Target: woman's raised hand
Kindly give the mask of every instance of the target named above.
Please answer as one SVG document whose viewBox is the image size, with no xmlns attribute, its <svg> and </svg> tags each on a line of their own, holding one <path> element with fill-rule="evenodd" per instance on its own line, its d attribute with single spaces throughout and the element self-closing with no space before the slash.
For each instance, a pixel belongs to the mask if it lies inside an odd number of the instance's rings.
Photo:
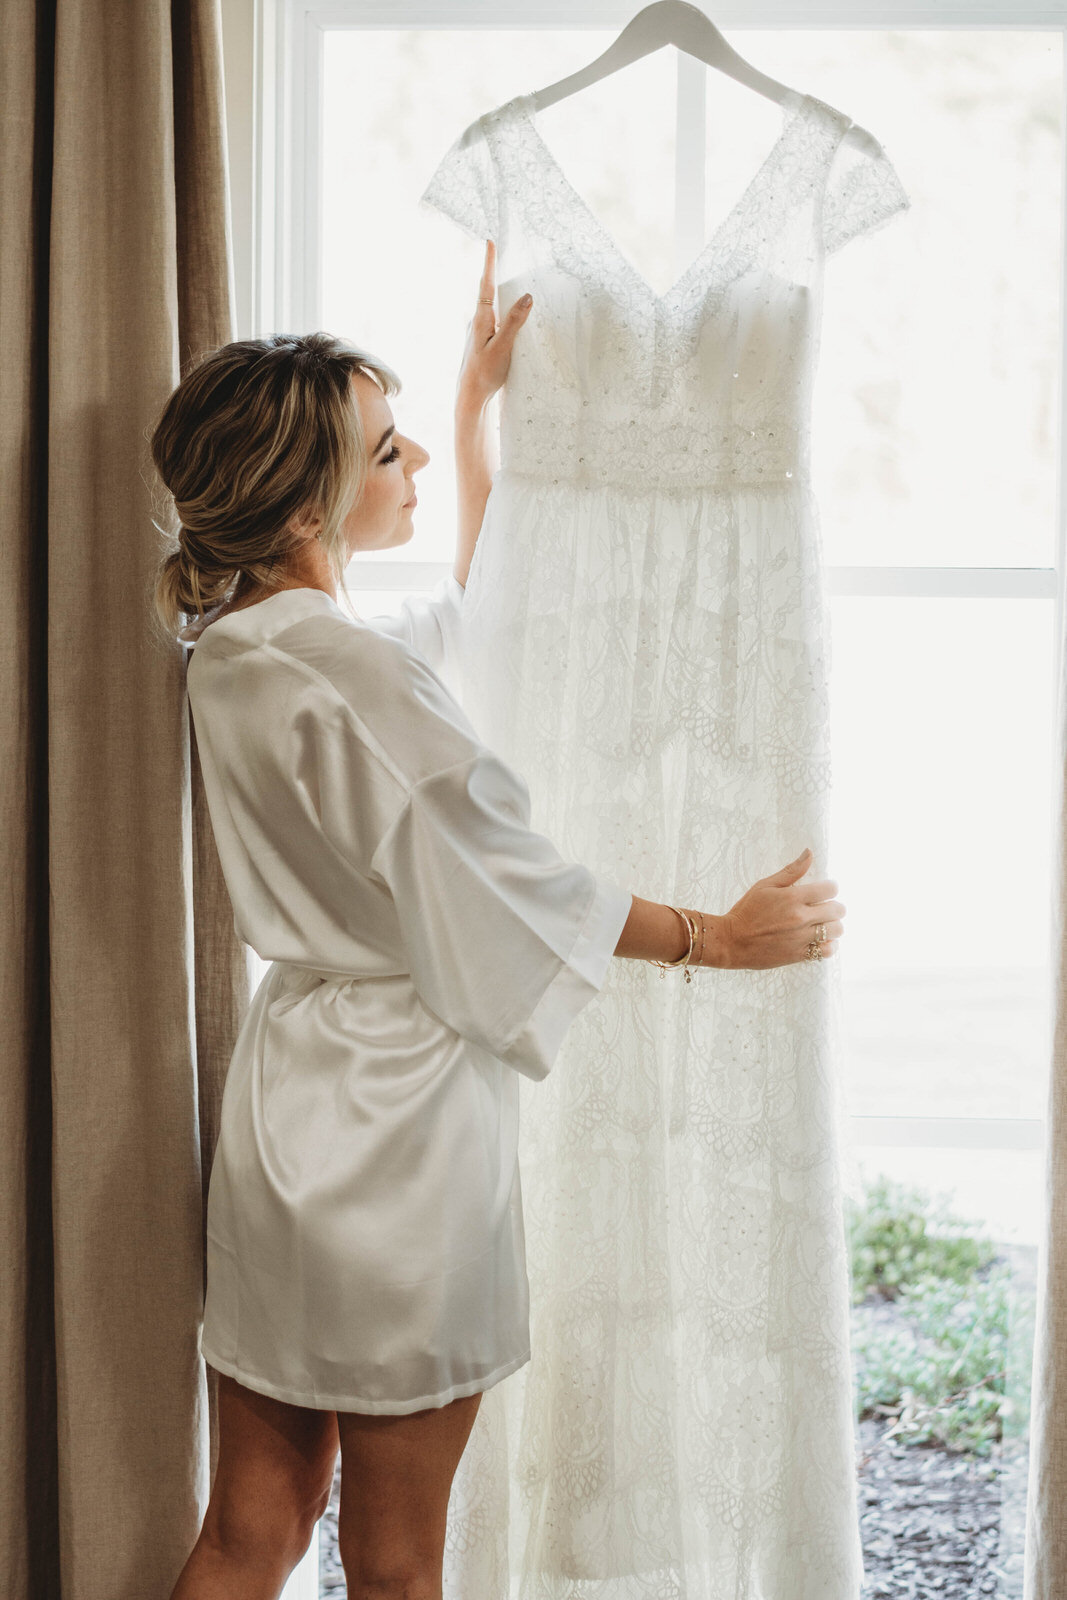
<svg viewBox="0 0 1067 1600">
<path fill-rule="evenodd" d="M 533 297 L 523 296 L 512 305 L 501 323 L 497 324 L 495 303 L 495 242 L 486 240 L 486 255 L 475 308 L 467 329 L 467 336 L 456 389 L 456 402 L 480 410 L 505 381 L 510 363 L 514 338 L 529 314 Z"/>
<path fill-rule="evenodd" d="M 782 966 L 808 959 L 808 946 L 818 925 L 825 924 L 825 937 L 821 943 L 821 957 L 833 956 L 842 930 L 846 907 L 834 898 L 839 885 L 831 880 L 801 884 L 797 882 L 811 862 L 810 850 L 806 848 L 801 856 L 772 875 L 758 880 L 722 918 L 722 948 L 716 964 L 733 968 L 758 969 Z"/>
</svg>

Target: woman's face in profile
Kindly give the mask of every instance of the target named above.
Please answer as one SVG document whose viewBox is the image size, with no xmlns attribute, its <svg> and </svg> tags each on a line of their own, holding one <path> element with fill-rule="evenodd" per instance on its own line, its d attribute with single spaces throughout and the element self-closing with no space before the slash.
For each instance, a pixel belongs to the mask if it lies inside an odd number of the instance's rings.
<svg viewBox="0 0 1067 1600">
<path fill-rule="evenodd" d="M 374 379 L 363 373 L 353 373 L 350 380 L 361 415 L 368 454 L 368 465 L 364 490 L 345 520 L 343 527 L 350 554 L 363 550 L 387 548 L 407 542 L 413 533 L 413 475 L 429 461 L 429 453 L 414 441 L 395 430 L 388 401 Z"/>
</svg>

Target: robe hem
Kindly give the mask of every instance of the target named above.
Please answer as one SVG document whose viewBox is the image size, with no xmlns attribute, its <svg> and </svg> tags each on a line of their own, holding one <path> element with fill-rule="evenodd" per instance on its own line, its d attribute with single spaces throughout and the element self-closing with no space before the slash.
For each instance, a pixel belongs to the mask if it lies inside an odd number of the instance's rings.
<svg viewBox="0 0 1067 1600">
<path fill-rule="evenodd" d="M 200 1353 L 207 1364 L 251 1389 L 288 1403 L 315 1409 L 326 1409 L 376 1415 L 406 1415 L 423 1409 L 438 1408 L 458 1399 L 486 1390 L 532 1359 L 528 1348 L 523 1354 L 499 1367 L 486 1377 L 455 1385 L 434 1395 L 395 1401 L 386 1400 L 355 1403 L 361 1397 L 349 1395 L 329 1395 L 299 1391 L 246 1372 L 233 1362 L 216 1357 L 202 1340 Z"/>
</svg>

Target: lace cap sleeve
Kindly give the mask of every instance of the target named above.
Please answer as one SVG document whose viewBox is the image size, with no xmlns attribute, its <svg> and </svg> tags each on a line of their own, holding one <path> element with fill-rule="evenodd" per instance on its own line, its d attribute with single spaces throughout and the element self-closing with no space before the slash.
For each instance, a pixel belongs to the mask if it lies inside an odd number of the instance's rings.
<svg viewBox="0 0 1067 1600">
<path fill-rule="evenodd" d="M 826 254 L 836 251 L 853 238 L 881 227 L 898 212 L 910 208 L 910 200 L 893 165 L 877 140 L 858 125 L 852 124 L 838 145 L 829 171 L 823 205 L 823 243 Z"/>
<path fill-rule="evenodd" d="M 419 198 L 419 204 L 436 209 L 449 217 L 473 237 L 483 241 L 488 238 L 498 239 L 499 216 L 494 168 L 480 119 L 469 125 L 446 152 Z"/>
</svg>

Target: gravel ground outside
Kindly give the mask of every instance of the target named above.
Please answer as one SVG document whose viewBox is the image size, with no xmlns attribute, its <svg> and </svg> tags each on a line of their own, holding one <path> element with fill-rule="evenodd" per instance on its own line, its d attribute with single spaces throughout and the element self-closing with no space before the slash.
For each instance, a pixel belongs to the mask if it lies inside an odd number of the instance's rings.
<svg viewBox="0 0 1067 1600">
<path fill-rule="evenodd" d="M 857 1424 L 857 1490 L 865 1573 L 861 1600 L 1021 1600 L 1027 1457 L 1026 1440 L 1007 1441 L 985 1458 L 948 1451 L 936 1445 L 903 1443 L 889 1436 L 891 1421 L 867 1418 Z M 337 1600 L 347 1594 L 336 1543 L 341 1468 L 338 1458 L 330 1505 L 322 1520 L 320 1544 L 320 1600 Z M 889 1323 L 900 1315 L 890 1301 L 878 1308 L 878 1317 Z"/>
<path fill-rule="evenodd" d="M 887 1424 L 868 1419 L 857 1424 L 859 1505 L 865 1569 L 864 1600 L 928 1600 L 967 1600 L 1011 1594 L 1009 1570 L 1000 1566 L 1002 1461 L 995 1454 L 985 1459 L 951 1453 L 928 1444 L 901 1444 L 885 1437 Z"/>
<path fill-rule="evenodd" d="M 999 1600 L 1018 1591 L 1006 1585 L 1010 1575 L 999 1563 L 1001 1518 L 1000 1465 L 992 1458 L 981 1462 L 925 1445 L 904 1446 L 884 1440 L 885 1424 L 870 1420 L 858 1423 L 858 1489 L 865 1572 L 862 1600 L 978 1600 L 987 1595 Z M 341 1471 L 338 1463 L 330 1506 L 323 1518 L 320 1551 L 320 1597 L 336 1600 L 347 1593 L 337 1549 L 337 1518 Z"/>
</svg>

